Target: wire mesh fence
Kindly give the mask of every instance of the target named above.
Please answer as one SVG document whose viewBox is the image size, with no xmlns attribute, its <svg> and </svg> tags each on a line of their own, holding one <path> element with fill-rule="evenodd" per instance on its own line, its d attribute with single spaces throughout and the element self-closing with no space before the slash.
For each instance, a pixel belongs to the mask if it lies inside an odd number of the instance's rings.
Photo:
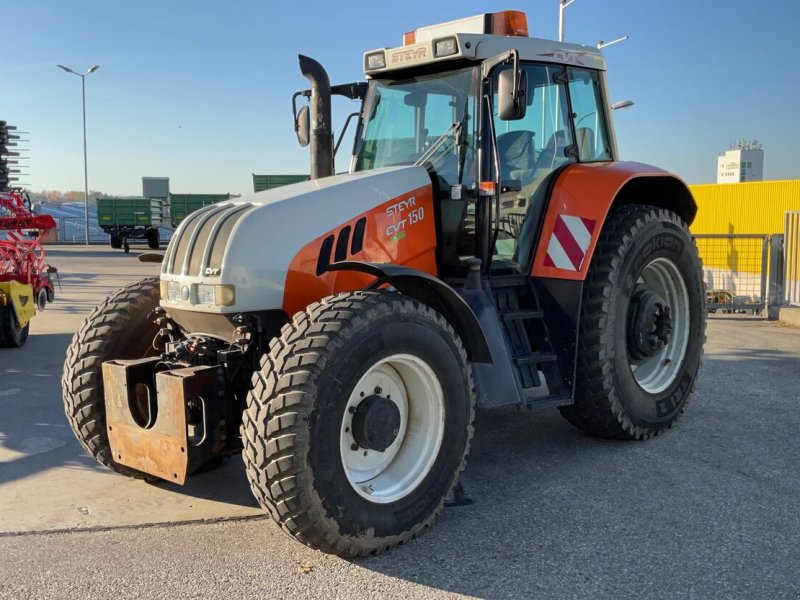
<svg viewBox="0 0 800 600">
<path fill-rule="evenodd" d="M 769 236 L 753 234 L 699 234 L 694 236 L 703 265 L 707 307 L 710 312 L 759 312 L 765 307 L 767 291 Z"/>
</svg>

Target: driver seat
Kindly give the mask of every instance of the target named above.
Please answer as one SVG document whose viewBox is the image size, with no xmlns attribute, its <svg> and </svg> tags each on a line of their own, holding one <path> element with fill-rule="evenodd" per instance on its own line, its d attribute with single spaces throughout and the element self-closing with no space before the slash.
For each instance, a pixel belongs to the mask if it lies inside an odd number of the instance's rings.
<svg viewBox="0 0 800 600">
<path fill-rule="evenodd" d="M 519 180 L 523 187 L 533 179 L 534 167 L 536 161 L 534 143 L 534 132 L 526 130 L 518 130 L 504 133 L 497 136 L 497 144 L 501 170 L 501 178 Z"/>
</svg>

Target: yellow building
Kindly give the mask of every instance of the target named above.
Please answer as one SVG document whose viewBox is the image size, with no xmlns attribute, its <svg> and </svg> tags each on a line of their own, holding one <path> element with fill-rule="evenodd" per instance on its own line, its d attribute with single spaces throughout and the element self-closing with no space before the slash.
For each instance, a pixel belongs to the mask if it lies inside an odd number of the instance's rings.
<svg viewBox="0 0 800 600">
<path fill-rule="evenodd" d="M 784 232 L 785 212 L 791 210 L 800 210 L 800 180 L 780 180 L 727 184 L 711 184 L 691 185 L 690 188 L 698 205 L 698 214 L 691 228 L 693 234 L 780 234 Z"/>
<path fill-rule="evenodd" d="M 697 240 L 698 249 L 703 262 L 707 289 L 733 295 L 745 301 L 752 300 L 762 295 L 762 273 L 767 247 L 764 236 L 784 233 L 786 211 L 800 211 L 800 180 L 782 180 L 724 184 L 706 184 L 689 186 L 698 204 L 698 214 L 691 228 L 692 233 L 699 236 Z M 723 237 L 702 237 L 705 235 L 727 236 Z M 748 234 L 754 237 L 740 237 Z"/>
</svg>

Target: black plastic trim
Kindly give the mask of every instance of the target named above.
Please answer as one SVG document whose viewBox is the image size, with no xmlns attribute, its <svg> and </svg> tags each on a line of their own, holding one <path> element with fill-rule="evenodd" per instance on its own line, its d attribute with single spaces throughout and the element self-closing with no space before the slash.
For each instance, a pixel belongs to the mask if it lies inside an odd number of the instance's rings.
<svg viewBox="0 0 800 600">
<path fill-rule="evenodd" d="M 328 265 L 326 271 L 354 271 L 368 274 L 378 278 L 371 286 L 374 290 L 381 285 L 386 284 L 436 310 L 444 316 L 460 336 L 466 348 L 470 362 L 491 363 L 492 358 L 486 338 L 479 322 L 472 310 L 462 297 L 451 287 L 441 280 L 427 273 L 406 267 L 396 265 L 358 261 L 344 261 Z"/>
</svg>

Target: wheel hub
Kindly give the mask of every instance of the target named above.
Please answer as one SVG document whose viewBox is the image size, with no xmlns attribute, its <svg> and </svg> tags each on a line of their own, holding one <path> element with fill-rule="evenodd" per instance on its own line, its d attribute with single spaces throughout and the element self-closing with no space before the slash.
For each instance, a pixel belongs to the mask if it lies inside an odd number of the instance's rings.
<svg viewBox="0 0 800 600">
<path fill-rule="evenodd" d="M 399 408 L 393 401 L 382 396 L 375 394 L 368 397 L 359 403 L 353 415 L 352 432 L 355 441 L 361 448 L 383 452 L 392 445 L 398 435 L 401 423 L 401 416 Z"/>
<path fill-rule="evenodd" d="M 645 286 L 638 286 L 634 292 L 628 314 L 628 349 L 632 364 L 641 364 L 659 353 L 670 341 L 673 325 L 670 307 L 665 300 L 651 289 Z"/>
</svg>

